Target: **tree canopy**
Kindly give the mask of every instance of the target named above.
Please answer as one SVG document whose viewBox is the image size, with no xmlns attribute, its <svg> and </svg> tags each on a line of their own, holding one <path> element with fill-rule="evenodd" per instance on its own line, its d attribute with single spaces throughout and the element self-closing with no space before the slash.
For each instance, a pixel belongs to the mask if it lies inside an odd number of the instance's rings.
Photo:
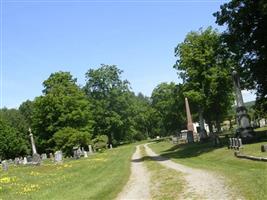
<svg viewBox="0 0 267 200">
<path fill-rule="evenodd" d="M 253 1 L 249 0 L 233 0 L 228 3 L 223 4 L 218 12 L 214 13 L 216 21 L 219 25 L 227 25 L 227 30 L 223 33 L 222 37 L 234 60 L 238 63 L 237 68 L 243 79 L 242 85 L 247 89 L 256 89 L 258 104 L 260 103 L 262 108 L 267 112 L 267 105 L 266 101 L 267 97 L 267 33 L 266 25 L 267 21 L 267 2 L 264 0 L 257 0 Z"/>
</svg>

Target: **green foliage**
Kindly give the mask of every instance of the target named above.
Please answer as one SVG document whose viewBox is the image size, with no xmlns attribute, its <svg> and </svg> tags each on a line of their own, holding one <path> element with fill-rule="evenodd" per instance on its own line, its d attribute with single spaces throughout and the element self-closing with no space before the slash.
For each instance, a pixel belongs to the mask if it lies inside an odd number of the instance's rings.
<svg viewBox="0 0 267 200">
<path fill-rule="evenodd" d="M 222 5 L 220 11 L 214 13 L 216 21 L 219 25 L 226 25 L 228 26 L 226 30 L 223 34 L 223 40 L 226 44 L 229 51 L 230 51 L 233 58 L 238 64 L 238 70 L 241 74 L 243 81 L 242 85 L 248 89 L 257 89 L 257 98 L 258 104 L 263 104 L 260 106 L 266 113 L 267 109 L 266 97 L 267 95 L 267 33 L 266 25 L 267 17 L 267 4 L 266 0 L 259 0 L 255 1 L 247 0 L 233 0 Z"/>
<path fill-rule="evenodd" d="M 33 122 L 32 121 L 34 130 L 41 140 L 40 144 L 45 148 L 52 148 L 52 144 L 46 142 L 53 137 L 54 133 L 60 130 L 65 127 L 69 127 L 86 131 L 90 132 L 92 124 L 92 119 L 90 107 L 90 103 L 87 99 L 84 93 L 76 84 L 76 79 L 73 79 L 69 72 L 58 72 L 51 75 L 44 83 L 45 88 L 43 91 L 44 95 L 36 98 L 34 101 Z"/>
<path fill-rule="evenodd" d="M 91 138 L 90 134 L 87 132 L 82 132 L 73 128 L 67 127 L 58 131 L 54 134 L 52 139 L 53 139 L 56 145 L 55 148 L 57 150 L 62 150 L 65 155 L 67 156 L 71 156 L 73 153 L 72 154 L 73 147 L 77 146 L 82 147 L 87 147 L 90 142 Z"/>
<path fill-rule="evenodd" d="M 153 125 L 157 128 L 157 135 L 165 136 L 168 135 L 173 134 L 178 131 L 184 128 L 185 120 L 184 95 L 183 97 L 182 85 L 177 85 L 172 82 L 170 83 L 161 83 L 153 90 L 151 98 L 152 102 L 152 106 L 154 110 L 153 114 L 150 116 L 157 122 Z"/>
<path fill-rule="evenodd" d="M 203 111 L 206 120 L 211 124 L 214 120 L 218 126 L 227 115 L 228 111 L 231 107 L 233 100 L 232 90 L 231 68 L 234 62 L 230 59 L 227 50 L 221 42 L 219 33 L 210 27 L 205 30 L 200 29 L 200 32 L 191 32 L 186 36 L 185 40 L 176 47 L 175 54 L 178 59 L 174 67 L 180 72 L 180 76 L 183 80 L 185 84 L 184 87 L 184 95 L 190 100 L 190 105 L 194 104 L 198 106 L 200 115 Z"/>
<path fill-rule="evenodd" d="M 100 149 L 102 150 L 107 148 L 108 142 L 108 137 L 105 135 L 99 135 L 97 136 L 92 140 L 94 149 L 96 150 L 100 150 Z"/>
<path fill-rule="evenodd" d="M 146 103 L 141 103 L 129 89 L 129 82 L 126 80 L 121 80 L 122 71 L 113 65 L 101 65 L 101 67 L 95 70 L 91 69 L 86 73 L 86 77 L 87 81 L 84 89 L 89 99 L 94 106 L 93 113 L 94 120 L 95 122 L 93 128 L 93 136 L 102 135 L 107 135 L 110 143 L 116 144 L 122 141 L 131 141 L 143 138 L 142 135 L 147 132 L 145 128 L 146 122 L 143 121 L 149 118 L 144 116 L 144 112 L 146 112 L 146 108 L 140 107 L 138 106 L 146 106 Z M 139 120 L 140 124 L 139 124 L 134 120 Z"/>
<path fill-rule="evenodd" d="M 29 153 L 28 147 L 25 139 L 20 137 L 19 132 L 14 128 L 10 126 L 8 122 L 7 122 L 2 119 L 0 119 L 0 159 L 4 159 L 13 158 L 16 156 L 21 156 L 26 154 Z"/>
<path fill-rule="evenodd" d="M 30 127 L 32 126 L 32 120 L 34 107 L 34 103 L 32 101 L 28 100 L 24 102 L 19 106 L 19 111 L 26 121 L 26 122 L 29 128 Z"/>
</svg>

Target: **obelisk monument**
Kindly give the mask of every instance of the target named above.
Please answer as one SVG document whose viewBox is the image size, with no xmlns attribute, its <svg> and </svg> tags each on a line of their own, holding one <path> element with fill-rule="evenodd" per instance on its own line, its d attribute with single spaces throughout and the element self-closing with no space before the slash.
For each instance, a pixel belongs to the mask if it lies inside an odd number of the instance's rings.
<svg viewBox="0 0 267 200">
<path fill-rule="evenodd" d="M 189 99 L 185 98 L 186 113 L 187 119 L 187 130 L 192 131 L 193 133 L 194 129 L 192 119 L 192 118 L 189 105 L 188 100 Z"/>
<path fill-rule="evenodd" d="M 249 116 L 248 116 L 246 107 L 244 105 L 243 99 L 241 91 L 240 83 L 240 79 L 237 72 L 233 70 L 232 75 L 234 85 L 236 100 L 237 107 L 236 109 L 238 125 L 238 128 L 236 132 L 237 136 L 242 137 L 240 138 L 248 139 L 253 137 L 253 129 L 250 124 L 250 121 Z"/>
<path fill-rule="evenodd" d="M 33 156 L 32 157 L 32 161 L 33 159 L 32 163 L 35 164 L 39 165 L 41 161 L 40 155 L 38 154 L 36 148 L 32 132 L 31 133 L 31 128 L 29 128 L 29 133 L 30 133 L 29 135 L 31 140 L 32 152 Z"/>
</svg>

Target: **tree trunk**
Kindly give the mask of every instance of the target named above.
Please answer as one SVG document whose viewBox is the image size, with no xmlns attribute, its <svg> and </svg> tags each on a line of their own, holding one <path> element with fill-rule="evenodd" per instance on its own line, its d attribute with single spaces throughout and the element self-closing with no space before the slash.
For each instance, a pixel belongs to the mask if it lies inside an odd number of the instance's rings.
<svg viewBox="0 0 267 200">
<path fill-rule="evenodd" d="M 207 135 L 206 134 L 204 123 L 203 112 L 203 110 L 200 106 L 199 109 L 199 119 L 200 133 L 200 139 L 206 138 Z"/>
</svg>

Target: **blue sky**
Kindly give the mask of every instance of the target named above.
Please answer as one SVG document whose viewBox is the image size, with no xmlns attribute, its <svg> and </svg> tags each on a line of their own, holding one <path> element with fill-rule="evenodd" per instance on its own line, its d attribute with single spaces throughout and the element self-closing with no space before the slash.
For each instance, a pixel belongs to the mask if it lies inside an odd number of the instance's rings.
<svg viewBox="0 0 267 200">
<path fill-rule="evenodd" d="M 88 0 L 80 1 L 49 1 L 45 0 L 25 1 L 2 0 L 2 106 L 10 107 L 17 107 L 24 101 L 40 95 L 43 88 L 42 83 L 52 73 L 58 71 L 70 71 L 73 76 L 77 78 L 79 84 L 84 85 L 85 81 L 84 75 L 89 68 L 96 68 L 102 64 L 114 64 L 124 71 L 123 78 L 129 80 L 133 91 L 143 93 L 149 97 L 154 88 L 161 82 L 180 81 L 173 66 L 175 62 L 174 49 L 178 43 L 182 42 L 188 32 L 202 27 L 213 26 L 223 31 L 223 27 L 217 27 L 212 13 L 218 10 L 220 5 L 227 1 L 174 1 L 137 1 L 133 0 L 117 1 L 92 1 Z M 253 95 L 246 93 L 244 97 L 245 101 L 253 99 Z"/>
</svg>

